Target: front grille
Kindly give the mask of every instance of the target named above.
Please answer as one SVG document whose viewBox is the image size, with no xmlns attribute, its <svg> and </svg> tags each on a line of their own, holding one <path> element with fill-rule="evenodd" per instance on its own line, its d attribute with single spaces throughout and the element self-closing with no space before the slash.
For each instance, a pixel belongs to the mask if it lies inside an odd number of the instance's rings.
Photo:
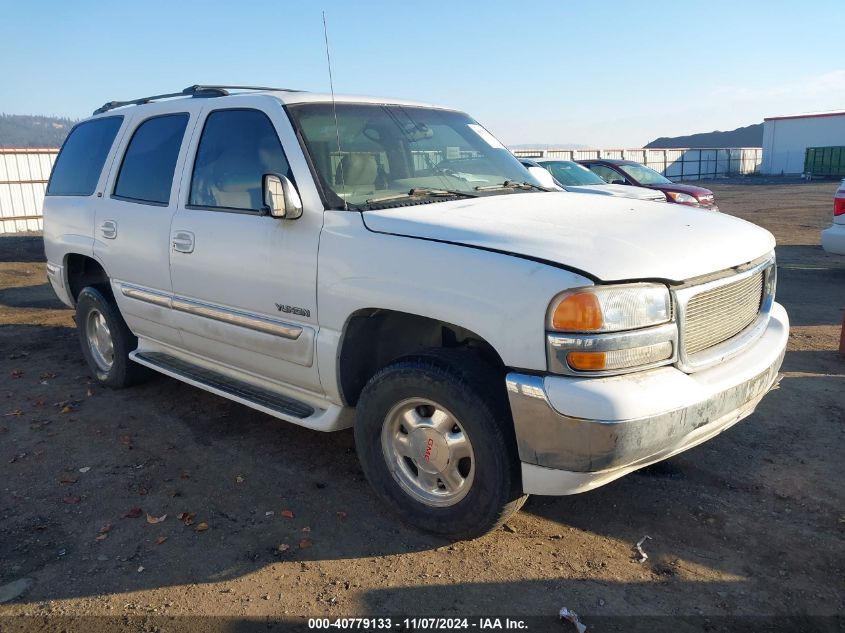
<svg viewBox="0 0 845 633">
<path fill-rule="evenodd" d="M 686 355 L 690 356 L 728 340 L 740 333 L 752 324 L 760 311 L 764 289 L 764 272 L 762 270 L 738 282 L 730 283 L 693 295 L 689 300 L 686 306 L 683 327 L 683 350 Z"/>
</svg>

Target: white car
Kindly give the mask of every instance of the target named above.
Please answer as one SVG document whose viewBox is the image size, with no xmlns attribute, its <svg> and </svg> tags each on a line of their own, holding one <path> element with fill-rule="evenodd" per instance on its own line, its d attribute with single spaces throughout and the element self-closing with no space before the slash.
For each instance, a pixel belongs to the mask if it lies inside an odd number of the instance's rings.
<svg viewBox="0 0 845 633">
<path fill-rule="evenodd" d="M 824 250 L 833 254 L 845 255 L 845 179 L 843 179 L 834 197 L 833 222 L 832 226 L 821 232 L 821 243 Z"/>
<path fill-rule="evenodd" d="M 608 183 L 587 168 L 573 161 L 562 160 L 547 158 L 536 158 L 529 161 L 546 170 L 551 174 L 558 185 L 569 192 L 588 193 L 662 202 L 666 202 L 666 196 L 660 191 L 643 187 Z M 521 159 L 524 165 L 530 168 L 525 159 Z"/>
<path fill-rule="evenodd" d="M 521 506 L 527 494 L 562 495 L 584 492 L 710 439 L 748 415 L 776 382 L 788 335 L 787 312 L 775 302 L 775 240 L 769 232 L 739 219 L 697 209 L 603 196 L 546 192 L 498 140 L 470 116 L 451 109 L 395 99 L 337 96 L 277 89 L 194 86 L 184 91 L 105 105 L 72 129 L 54 165 L 44 205 L 44 238 L 49 281 L 60 299 L 74 310 L 82 352 L 97 382 L 116 389 L 140 381 L 151 369 L 295 424 L 324 432 L 353 427 L 361 466 L 378 497 L 414 526 L 454 538 L 472 538 L 493 529 Z"/>
</svg>

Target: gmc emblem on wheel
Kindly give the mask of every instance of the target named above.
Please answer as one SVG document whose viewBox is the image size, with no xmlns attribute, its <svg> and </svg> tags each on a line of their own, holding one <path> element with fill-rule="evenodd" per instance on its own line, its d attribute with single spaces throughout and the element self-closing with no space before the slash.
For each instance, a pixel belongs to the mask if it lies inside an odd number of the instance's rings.
<svg viewBox="0 0 845 633">
<path fill-rule="evenodd" d="M 297 315 L 299 316 L 310 317 L 310 310 L 302 308 L 296 306 L 292 306 L 283 304 L 275 303 L 277 310 L 284 313 Z"/>
<path fill-rule="evenodd" d="M 424 458 L 425 462 L 429 462 L 433 446 L 433 439 L 429 438 L 427 442 L 427 446 L 426 450 L 424 454 Z"/>
</svg>

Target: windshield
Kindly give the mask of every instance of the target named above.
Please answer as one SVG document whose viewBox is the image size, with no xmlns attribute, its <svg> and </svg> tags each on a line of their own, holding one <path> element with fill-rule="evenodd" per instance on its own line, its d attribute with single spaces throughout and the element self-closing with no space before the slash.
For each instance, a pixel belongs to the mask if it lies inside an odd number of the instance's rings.
<svg viewBox="0 0 845 633">
<path fill-rule="evenodd" d="M 304 141 L 329 205 L 335 208 L 363 209 L 399 205 L 422 198 L 431 201 L 486 195 L 500 195 L 540 189 L 541 185 L 496 138 L 466 114 L 431 108 L 388 105 L 336 104 L 337 127 L 332 103 L 289 105 L 288 110 Z"/>
<path fill-rule="evenodd" d="M 643 185 L 668 184 L 672 184 L 672 182 L 653 169 L 647 167 L 639 164 L 622 164 L 616 166 L 622 171 Z"/>
<path fill-rule="evenodd" d="M 607 185 L 605 181 L 588 169 L 572 161 L 545 161 L 539 164 L 546 169 L 564 186 L 595 185 Z"/>
</svg>

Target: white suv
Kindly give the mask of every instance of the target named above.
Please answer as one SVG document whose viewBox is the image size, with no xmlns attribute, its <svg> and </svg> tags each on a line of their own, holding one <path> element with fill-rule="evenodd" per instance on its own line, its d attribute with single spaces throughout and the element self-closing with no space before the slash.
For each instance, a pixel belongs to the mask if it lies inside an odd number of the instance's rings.
<svg viewBox="0 0 845 633">
<path fill-rule="evenodd" d="M 108 104 L 72 130 L 56 162 L 43 208 L 49 281 L 62 301 L 75 308 L 82 352 L 99 382 L 121 388 L 139 380 L 152 369 L 296 424 L 327 432 L 353 426 L 361 465 L 377 494 L 413 525 L 458 539 L 478 536 L 501 524 L 530 494 L 561 495 L 582 492 L 699 444 L 746 417 L 776 381 L 788 336 L 788 315 L 774 300 L 776 270 L 771 233 L 741 220 L 707 211 L 603 196 L 546 192 L 492 134 L 466 114 L 445 108 L 393 99 L 339 97 L 286 90 L 196 86 L 179 93 Z"/>
</svg>

